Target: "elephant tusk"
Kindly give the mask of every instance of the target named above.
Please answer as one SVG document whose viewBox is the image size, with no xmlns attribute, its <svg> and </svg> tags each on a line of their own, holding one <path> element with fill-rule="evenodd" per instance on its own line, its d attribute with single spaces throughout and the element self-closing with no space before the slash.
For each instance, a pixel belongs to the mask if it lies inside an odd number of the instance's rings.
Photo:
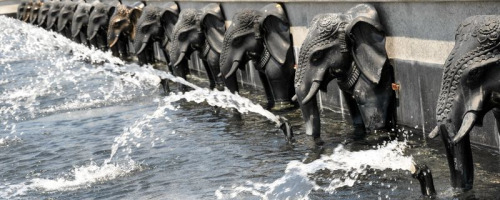
<svg viewBox="0 0 500 200">
<path fill-rule="evenodd" d="M 93 34 L 89 36 L 88 39 L 88 40 L 92 40 L 96 35 L 98 31 L 98 28 L 94 29 L 95 30 L 91 33 Z"/>
<path fill-rule="evenodd" d="M 146 47 L 147 46 L 147 42 L 143 42 L 140 49 L 136 52 L 136 54 L 140 54 Z"/>
<path fill-rule="evenodd" d="M 109 42 L 109 47 L 113 47 L 117 42 L 118 40 L 118 36 L 116 36 L 115 39 Z"/>
<path fill-rule="evenodd" d="M 432 139 L 439 135 L 439 127 L 437 126 L 430 132 L 432 133 L 429 133 L 428 137 L 429 135 L 429 139 L 430 138 Z"/>
<path fill-rule="evenodd" d="M 462 123 L 462 124 L 457 134 L 454 136 L 453 141 L 454 144 L 458 143 L 463 137 L 469 133 L 474 126 L 477 118 L 477 116 L 476 114 L 472 112 L 468 112 L 464 117 Z"/>
<path fill-rule="evenodd" d="M 296 94 L 292 97 L 291 101 L 292 100 L 294 102 L 296 102 L 298 98 Z"/>
<path fill-rule="evenodd" d="M 320 83 L 315 81 L 314 81 L 310 89 L 308 94 L 307 95 L 302 101 L 302 103 L 303 105 L 309 102 L 316 94 L 320 86 Z"/>
<path fill-rule="evenodd" d="M 227 79 L 235 73 L 238 68 L 239 62 L 240 61 L 234 61 L 230 70 L 225 76 L 225 79 Z"/>
<path fill-rule="evenodd" d="M 176 62 L 171 66 L 178 66 L 181 62 L 185 56 L 185 52 L 181 52 L 181 53 L 178 58 Z"/>
</svg>

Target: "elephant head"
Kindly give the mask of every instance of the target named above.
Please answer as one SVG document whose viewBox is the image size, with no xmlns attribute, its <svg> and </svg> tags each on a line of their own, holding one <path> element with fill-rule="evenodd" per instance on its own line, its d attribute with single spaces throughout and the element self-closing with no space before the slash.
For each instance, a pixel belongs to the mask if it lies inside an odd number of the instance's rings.
<svg viewBox="0 0 500 200">
<path fill-rule="evenodd" d="M 71 25 L 74 13 L 76 10 L 79 3 L 75 2 L 65 2 L 63 7 L 61 9 L 58 18 L 57 23 L 57 31 L 69 38 L 71 38 Z"/>
<path fill-rule="evenodd" d="M 468 190 L 472 189 L 474 173 L 469 134 L 473 127 L 482 125 L 483 118 L 488 111 L 493 110 L 498 126 L 500 126 L 500 83 L 498 79 L 500 75 L 499 67 L 500 57 L 500 16 L 474 16 L 467 19 L 461 24 L 457 30 L 455 38 L 455 45 L 444 65 L 442 83 L 436 111 L 437 127 L 428 135 L 433 138 L 440 134 L 445 146 L 450 170 L 452 187 Z"/>
<path fill-rule="evenodd" d="M 200 10 L 188 9 L 182 11 L 178 22 L 175 27 L 173 33 L 173 40 L 169 50 L 171 65 L 174 69 L 175 74 L 177 68 L 187 68 L 187 61 L 190 57 L 192 52 L 196 51 L 200 52 L 200 55 L 206 69 L 208 77 L 210 81 L 210 88 L 214 89 L 217 85 L 218 89 L 223 89 L 223 81 L 219 75 L 220 71 L 219 64 L 219 59 L 222 48 L 222 44 L 225 31 L 225 19 L 218 3 L 213 3 L 206 6 Z M 179 71 L 184 71 L 186 70 L 179 69 Z M 178 73 L 175 75 L 184 75 Z"/>
<path fill-rule="evenodd" d="M 30 12 L 29 22 L 32 24 L 37 24 L 38 17 L 39 15 L 39 11 L 41 7 L 42 7 L 44 3 L 39 1 L 36 1 L 35 3 L 34 1 Z"/>
<path fill-rule="evenodd" d="M 96 1 L 97 2 L 92 3 L 92 10 L 89 17 L 89 22 L 87 26 L 87 38 L 91 43 L 93 45 L 103 50 L 107 50 L 107 30 L 109 26 L 109 21 L 115 10 L 115 6 Z"/>
<path fill-rule="evenodd" d="M 65 2 L 53 1 L 55 2 L 52 2 L 51 6 L 48 12 L 47 21 L 47 25 L 46 29 L 49 30 L 55 29 L 55 26 L 59 17 L 59 14 L 61 10 L 64 6 Z"/>
<path fill-rule="evenodd" d="M 233 17 L 232 23 L 228 28 L 224 36 L 223 45 L 220 60 L 221 74 L 224 78 L 226 87 L 233 92 L 238 92 L 236 76 L 236 70 L 243 67 L 246 63 L 250 62 L 255 65 L 263 84 L 268 100 L 268 108 L 278 109 L 290 107 L 291 98 L 294 94 L 293 89 L 294 58 L 292 48 L 292 41 L 287 17 L 284 8 L 279 4 L 272 3 L 267 5 L 260 10 L 246 10 L 236 13 Z"/>
<path fill-rule="evenodd" d="M 48 2 L 44 2 L 39 11 L 38 14 L 37 24 L 42 27 L 45 28 L 47 27 L 48 22 L 48 18 L 49 12 L 53 2 L 49 1 Z"/>
<path fill-rule="evenodd" d="M 392 71 L 384 69 L 388 63 L 385 47 L 385 36 L 383 28 L 379 22 L 377 12 L 371 5 L 361 4 L 352 8 L 344 14 L 331 13 L 317 15 L 312 21 L 304 43 L 302 44 L 299 55 L 299 65 L 295 75 L 295 88 L 304 119 L 306 123 L 306 133 L 314 136 L 315 140 L 320 138 L 320 119 L 315 95 L 321 90 L 325 91 L 329 82 L 336 78 L 343 93 L 356 129 L 364 135 L 366 127 L 370 131 L 386 127 L 390 116 L 389 107 L 395 95 L 390 86 L 393 80 Z"/>
<path fill-rule="evenodd" d="M 28 22 L 30 18 L 31 11 L 33 7 L 33 2 L 29 1 L 30 2 L 22 2 L 18 7 L 17 15 L 17 19 L 21 20 L 25 22 Z"/>
<path fill-rule="evenodd" d="M 174 2 L 170 2 L 161 7 L 151 6 L 145 7 L 143 12 L 137 23 L 137 27 L 135 35 L 134 48 L 141 64 L 145 64 L 147 63 L 151 64 L 155 62 L 156 53 L 154 53 L 154 48 L 161 47 L 162 55 L 163 53 L 164 46 L 169 39 L 174 26 L 177 21 L 179 10 L 178 5 Z M 157 43 L 157 47 L 154 47 L 154 43 Z M 158 52 L 161 49 L 157 49 Z"/>
<path fill-rule="evenodd" d="M 93 8 L 92 4 L 85 3 L 81 2 L 78 6 L 73 15 L 72 21 L 71 24 L 71 37 L 74 38 L 79 38 L 78 41 L 83 42 L 87 41 L 87 29 L 89 22 L 90 13 L 91 13 Z"/>
<path fill-rule="evenodd" d="M 108 29 L 108 46 L 113 47 L 118 41 L 120 37 L 126 38 L 132 41 L 135 39 L 135 35 L 137 26 L 137 22 L 141 15 L 143 9 L 147 4 L 144 2 L 137 2 L 132 5 L 124 5 L 122 4 L 118 5 L 113 15 L 111 16 Z"/>
</svg>

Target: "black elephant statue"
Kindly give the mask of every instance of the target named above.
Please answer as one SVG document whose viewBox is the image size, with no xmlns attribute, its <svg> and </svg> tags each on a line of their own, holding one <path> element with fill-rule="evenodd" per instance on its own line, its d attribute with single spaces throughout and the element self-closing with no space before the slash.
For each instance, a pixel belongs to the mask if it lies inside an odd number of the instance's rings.
<svg viewBox="0 0 500 200">
<path fill-rule="evenodd" d="M 141 16 L 138 20 L 134 43 L 134 48 L 140 64 L 152 64 L 162 62 L 167 63 L 166 56 L 166 47 L 171 37 L 171 34 L 179 15 L 179 8 L 176 2 L 169 2 L 160 7 L 154 6 L 149 6 L 145 7 Z"/>
<path fill-rule="evenodd" d="M 88 39 L 87 33 L 90 15 L 91 12 L 94 8 L 92 4 L 84 2 L 80 2 L 77 7 L 75 11 L 71 20 L 71 38 L 75 41 L 79 43 L 83 44 L 90 47 L 90 43 Z"/>
<path fill-rule="evenodd" d="M 37 25 L 38 23 L 38 18 L 40 9 L 43 5 L 44 3 L 40 1 L 36 1 L 34 2 L 33 3 L 30 12 L 30 14 L 28 22 L 34 25 Z"/>
<path fill-rule="evenodd" d="M 394 77 L 392 67 L 388 61 L 385 48 L 385 36 L 383 27 L 379 21 L 377 12 L 371 5 L 361 4 L 352 8 L 344 14 L 339 13 L 319 14 L 312 21 L 304 43 L 302 44 L 299 55 L 299 64 L 295 76 L 295 88 L 303 117 L 306 123 L 306 133 L 313 136 L 317 143 L 322 143 L 320 137 L 321 127 L 316 95 L 320 89 L 325 91 L 329 82 L 336 79 L 345 99 L 355 128 L 355 138 L 363 138 L 367 131 L 386 129 L 394 123 L 393 118 L 395 98 L 395 94 L 391 87 Z"/>
<path fill-rule="evenodd" d="M 117 6 L 113 14 L 110 19 L 107 34 L 108 47 L 112 48 L 116 45 L 118 49 L 119 55 L 114 55 L 124 59 L 130 60 L 133 52 L 132 44 L 134 40 L 137 26 L 137 21 L 141 16 L 143 8 L 146 6 L 146 3 L 142 1 L 135 3 L 131 5 L 125 5 L 121 3 Z"/>
<path fill-rule="evenodd" d="M 276 110 L 287 109 L 294 106 L 291 99 L 294 94 L 293 84 L 294 66 L 294 62 L 292 39 L 289 28 L 288 19 L 284 9 L 281 4 L 271 3 L 259 10 L 244 10 L 237 13 L 233 16 L 232 23 L 228 28 L 224 35 L 223 45 L 220 58 L 220 62 L 221 74 L 224 79 L 226 87 L 232 92 L 238 92 L 236 72 L 238 68 L 243 68 L 247 62 L 252 62 L 257 70 L 266 94 L 268 102 L 268 109 Z"/>
<path fill-rule="evenodd" d="M 168 56 L 167 47 L 172 37 L 171 35 L 176 22 L 178 21 L 179 8 L 176 2 L 169 2 L 160 7 L 154 6 L 149 6 L 145 7 L 142 14 L 137 23 L 137 27 L 135 35 L 134 46 L 135 52 L 139 62 L 141 65 L 146 64 L 155 64 L 155 68 L 165 71 L 170 71 L 168 68 Z M 166 79 L 162 79 L 161 84 L 164 92 L 168 94 L 169 90 L 168 83 Z"/>
<path fill-rule="evenodd" d="M 205 68 L 210 82 L 210 89 L 216 88 L 220 90 L 224 90 L 224 81 L 220 75 L 219 61 L 225 30 L 225 18 L 219 4 L 217 3 L 211 3 L 200 10 L 190 9 L 183 10 L 179 20 L 175 27 L 173 34 L 174 39 L 170 47 L 169 52 L 174 75 L 186 78 L 188 64 L 188 60 L 193 52 L 198 52 Z"/>
<path fill-rule="evenodd" d="M 442 81 L 436 112 L 437 125 L 429 136 L 433 138 L 440 134 L 445 147 L 450 171 L 451 186 L 465 191 L 473 188 L 474 168 L 469 134 L 474 126 L 481 126 L 486 113 L 492 110 L 500 129 L 500 82 L 498 82 L 500 71 L 496 70 L 500 61 L 500 16 L 489 15 L 491 16 L 475 16 L 467 18 L 457 29 L 455 37 L 455 45 L 444 65 Z"/>
<path fill-rule="evenodd" d="M 57 29 L 57 21 L 59 17 L 59 14 L 61 10 L 66 2 L 54 1 L 51 4 L 51 6 L 48 13 L 47 20 L 46 29 L 56 31 Z"/>
<path fill-rule="evenodd" d="M 60 11 L 57 21 L 57 32 L 58 32 L 68 38 L 72 38 L 71 30 L 72 24 L 72 20 L 75 12 L 78 6 L 79 2 L 75 2 L 69 1 L 67 3 L 66 1 Z"/>
<path fill-rule="evenodd" d="M 37 18 L 37 22 L 38 26 L 39 26 L 45 29 L 47 28 L 48 21 L 48 17 L 50 9 L 52 6 L 53 1 L 46 1 L 48 2 L 44 2 L 42 6 L 40 7 Z"/>
<path fill-rule="evenodd" d="M 25 22 L 29 22 L 28 21 L 30 18 L 30 16 L 33 4 L 30 0 L 30 2 L 26 2 L 24 1 L 20 3 L 17 10 L 17 19 Z"/>
<path fill-rule="evenodd" d="M 97 1 L 97 2 L 92 3 L 93 8 L 90 13 L 89 20 L 87 27 L 87 38 L 91 45 L 95 47 L 104 51 L 108 50 L 107 30 L 109 29 L 110 19 L 115 11 L 116 7 L 119 3 L 118 2 L 109 4 Z M 119 55 L 118 51 L 117 46 L 112 47 L 114 48 L 110 48 L 114 55 Z"/>
</svg>

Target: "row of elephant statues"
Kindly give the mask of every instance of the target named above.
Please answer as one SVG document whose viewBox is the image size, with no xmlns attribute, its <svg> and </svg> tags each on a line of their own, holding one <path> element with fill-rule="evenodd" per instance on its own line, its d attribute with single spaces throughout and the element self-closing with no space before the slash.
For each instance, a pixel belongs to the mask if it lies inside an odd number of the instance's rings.
<svg viewBox="0 0 500 200">
<path fill-rule="evenodd" d="M 326 91 L 328 83 L 335 80 L 342 92 L 355 128 L 355 135 L 382 129 L 389 130 L 396 125 L 395 110 L 394 72 L 385 49 L 386 35 L 375 8 L 367 4 L 360 4 L 343 13 L 319 14 L 310 22 L 306 38 L 300 49 L 297 62 L 295 61 L 288 17 L 282 4 L 271 3 L 258 10 L 243 10 L 235 13 L 230 24 L 227 28 L 225 16 L 219 3 L 211 3 L 200 9 L 180 9 L 176 2 L 167 2 L 160 6 L 147 5 L 145 1 L 126 6 L 119 1 L 111 3 L 94 2 L 89 3 L 82 1 L 67 1 L 23 2 L 18 8 L 17 19 L 60 33 L 77 42 L 104 50 L 110 50 L 116 56 L 127 59 L 135 55 L 141 64 L 165 63 L 167 69 L 175 75 L 185 78 L 188 72 L 188 62 L 194 52 L 198 54 L 206 69 L 211 89 L 222 89 L 226 87 L 232 92 L 238 92 L 236 71 L 250 64 L 258 71 L 268 102 L 268 109 L 280 110 L 299 105 L 305 122 L 306 132 L 320 144 L 321 123 L 316 94 L 319 90 Z M 434 137 L 440 134 L 446 148 L 452 186 L 467 190 L 473 187 L 473 165 L 469 134 L 474 125 L 481 125 L 482 118 L 488 111 L 493 110 L 495 117 L 500 120 L 500 82 L 493 80 L 500 75 L 498 70 L 491 70 L 499 64 L 500 16 L 474 16 L 465 20 L 456 31 L 456 44 L 445 64 L 442 85 L 437 107 L 437 126 L 429 136 Z M 168 86 L 167 81 L 162 81 L 164 88 Z"/>
</svg>

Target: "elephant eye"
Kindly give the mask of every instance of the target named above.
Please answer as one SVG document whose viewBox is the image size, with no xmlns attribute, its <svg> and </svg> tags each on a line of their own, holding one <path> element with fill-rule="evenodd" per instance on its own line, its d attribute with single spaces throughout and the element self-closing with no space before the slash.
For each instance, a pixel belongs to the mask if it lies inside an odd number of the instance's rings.
<svg viewBox="0 0 500 200">
<path fill-rule="evenodd" d="M 98 23 L 100 21 L 100 17 L 97 17 L 93 19 L 93 23 Z"/>
<path fill-rule="evenodd" d="M 240 45 L 243 41 L 242 37 L 236 37 L 238 38 L 234 38 L 232 42 L 232 45 L 235 46 L 240 46 Z"/>
<path fill-rule="evenodd" d="M 141 29 L 142 33 L 146 34 L 147 33 L 148 33 L 150 28 L 148 27 L 150 26 L 143 26 Z"/>
<path fill-rule="evenodd" d="M 178 39 L 182 41 L 186 40 L 187 36 L 187 33 L 185 32 L 183 32 L 179 34 Z"/>
<path fill-rule="evenodd" d="M 324 52 L 322 51 L 316 51 L 318 52 L 314 52 L 311 57 L 311 61 L 312 63 L 316 63 L 321 60 L 324 56 Z"/>
</svg>

